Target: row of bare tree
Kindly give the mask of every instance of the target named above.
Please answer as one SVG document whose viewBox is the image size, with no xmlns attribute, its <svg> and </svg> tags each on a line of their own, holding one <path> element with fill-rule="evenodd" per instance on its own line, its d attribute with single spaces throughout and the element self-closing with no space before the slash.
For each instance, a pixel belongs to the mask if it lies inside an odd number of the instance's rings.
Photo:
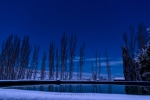
<svg viewBox="0 0 150 100">
<path fill-rule="evenodd" d="M 31 51 L 31 47 L 29 43 L 29 37 L 27 36 L 24 37 L 21 46 L 20 43 L 20 38 L 17 36 L 10 35 L 6 41 L 2 44 L 2 48 L 0 56 L 0 79 L 9 79 L 7 80 L 14 79 L 24 79 L 25 77 L 26 71 L 25 71 L 27 68 L 29 64 L 29 56 Z M 33 63 L 35 62 L 34 60 Z"/>
<path fill-rule="evenodd" d="M 35 45 L 33 49 L 33 54 L 31 58 L 31 54 L 32 48 L 29 42 L 29 36 L 24 36 L 23 40 L 21 42 L 21 39 L 16 35 L 10 35 L 7 39 L 2 45 L 2 49 L 0 55 L 0 79 L 3 80 L 26 79 L 36 79 L 39 74 L 41 79 L 42 80 L 46 78 L 46 75 L 50 80 L 60 78 L 61 80 L 65 80 L 67 79 L 71 80 L 73 78 L 74 66 L 75 50 L 76 50 L 77 38 L 75 34 L 72 34 L 68 39 L 67 37 L 65 33 L 64 33 L 61 40 L 60 54 L 58 48 L 56 48 L 54 41 L 50 42 L 48 56 L 47 55 L 45 51 L 43 54 L 42 61 L 41 65 L 39 65 L 39 53 L 40 47 L 36 45 Z M 80 80 L 82 77 L 82 70 L 84 63 L 84 54 L 85 42 L 80 48 L 80 57 L 79 61 L 80 75 Z M 46 67 L 50 68 L 49 69 L 48 72 L 48 76 L 46 72 Z M 48 61 L 48 66 L 46 66 L 46 61 Z M 41 70 L 38 70 L 39 66 L 40 66 L 41 66 Z M 68 63 L 69 61 L 69 65 L 68 67 Z"/>
<path fill-rule="evenodd" d="M 104 77 L 100 76 L 101 70 L 101 61 L 100 52 L 99 55 L 97 51 L 96 50 L 95 58 L 95 66 L 94 68 L 94 63 L 92 62 L 91 61 L 92 71 L 92 79 L 95 80 L 103 80 L 103 78 Z M 105 51 L 106 63 L 106 67 L 108 78 L 108 79 L 106 80 L 111 81 L 111 77 L 112 79 L 111 74 L 111 69 L 109 61 L 109 57 L 108 56 L 107 51 Z"/>
<path fill-rule="evenodd" d="M 21 39 L 16 35 L 10 35 L 7 39 L 2 45 L 2 48 L 0 56 L 0 79 L 3 80 L 8 80 L 29 79 L 35 79 L 39 78 L 42 80 L 47 79 L 52 80 L 56 79 L 65 80 L 71 80 L 73 77 L 73 72 L 75 72 L 74 67 L 74 62 L 76 47 L 77 42 L 77 38 L 75 34 L 73 34 L 68 38 L 65 33 L 64 33 L 61 39 L 61 45 L 60 49 L 58 49 L 53 41 L 50 42 L 48 56 L 44 50 L 41 65 L 39 65 L 39 54 L 40 46 L 35 45 L 33 49 L 29 42 L 29 36 L 24 36 L 23 40 L 21 42 Z M 81 80 L 83 75 L 82 75 L 84 63 L 85 61 L 85 53 L 84 55 L 85 47 L 85 41 L 80 48 L 79 51 L 79 58 L 78 65 L 77 80 Z M 95 62 L 96 64 L 95 69 L 92 62 L 92 78 L 93 80 L 100 79 L 101 67 L 100 53 L 99 55 L 96 51 Z M 106 58 L 106 63 L 108 75 L 108 80 L 111 80 L 111 73 L 110 64 L 109 64 L 107 52 L 105 52 Z M 29 54 L 33 53 L 32 54 L 32 55 Z M 48 68 L 48 70 L 45 69 Z"/>
</svg>

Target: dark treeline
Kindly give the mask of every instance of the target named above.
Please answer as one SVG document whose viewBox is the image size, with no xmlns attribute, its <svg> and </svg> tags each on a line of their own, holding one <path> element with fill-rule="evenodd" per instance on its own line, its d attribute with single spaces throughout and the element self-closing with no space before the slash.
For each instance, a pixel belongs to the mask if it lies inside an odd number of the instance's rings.
<svg viewBox="0 0 150 100">
<path fill-rule="evenodd" d="M 122 56 L 123 60 L 124 76 L 126 81 L 150 81 L 150 42 L 149 38 L 150 30 L 146 30 L 146 27 L 144 23 L 139 23 L 136 34 L 135 35 L 135 31 L 133 25 L 130 25 L 129 28 L 129 37 L 126 32 L 123 34 L 123 38 L 125 45 L 126 46 L 122 46 Z M 150 92 L 150 88 L 148 87 L 129 86 L 125 86 L 125 90 L 127 94 L 149 94 Z M 136 56 L 135 54 L 136 52 Z"/>
<path fill-rule="evenodd" d="M 29 36 L 25 36 L 22 40 L 16 35 L 11 35 L 7 38 L 5 42 L 2 43 L 2 46 L 0 54 L 0 80 L 7 80 L 28 79 L 42 79 L 40 80 L 47 79 L 52 80 L 56 79 L 65 80 L 71 80 L 73 77 L 73 72 L 75 72 L 74 67 L 74 61 L 77 43 L 77 38 L 75 34 L 73 34 L 69 37 L 68 38 L 64 32 L 63 34 L 60 43 L 60 48 L 58 49 L 53 41 L 50 41 L 48 55 L 45 51 L 43 54 L 43 58 L 41 60 L 42 62 L 40 66 L 39 63 L 39 56 L 40 46 L 36 45 L 33 48 L 30 44 L 29 40 Z M 129 33 L 125 32 L 123 35 L 123 38 L 125 45 L 121 47 L 122 51 L 123 67 L 124 69 L 123 74 L 124 72 L 124 77 L 126 81 L 150 81 L 150 47 L 150 42 L 148 32 L 150 31 L 146 31 L 146 27 L 144 23 L 139 23 L 138 27 L 137 28 L 137 33 L 132 25 L 129 26 Z M 101 75 L 100 76 L 101 70 L 101 60 L 100 55 L 101 54 L 96 51 L 95 56 L 95 62 L 91 62 L 92 80 L 101 80 L 103 79 Z M 85 42 L 83 42 L 79 49 L 79 57 L 77 69 L 78 69 L 77 76 L 78 81 L 83 79 L 82 75 L 84 63 L 85 61 L 85 53 L 84 55 L 85 47 Z M 111 69 L 107 52 L 105 52 L 106 60 L 106 67 L 108 75 L 108 81 L 112 80 L 111 75 Z M 48 66 L 46 66 L 46 61 L 48 61 Z M 50 68 L 47 72 L 46 67 Z M 40 67 L 41 70 L 38 70 L 39 65 Z"/>
<path fill-rule="evenodd" d="M 139 23 L 138 27 L 137 28 L 137 32 L 135 32 L 133 25 L 130 25 L 129 28 L 129 33 L 126 32 L 123 35 L 123 39 L 125 44 L 126 45 L 122 46 L 122 56 L 123 60 L 124 76 L 126 81 L 150 81 L 150 59 L 150 45 L 149 34 L 144 23 Z M 129 37 L 128 35 L 129 34 Z"/>
<path fill-rule="evenodd" d="M 52 40 L 49 45 L 48 53 L 47 54 L 44 50 L 43 56 L 40 60 L 39 57 L 40 46 L 36 45 L 32 46 L 31 45 L 29 41 L 29 36 L 24 36 L 23 40 L 22 40 L 16 35 L 10 35 L 2 45 L 2 49 L 0 55 L 0 80 L 14 80 L 29 79 L 27 80 L 34 79 L 39 79 L 43 80 L 46 79 L 52 80 L 56 79 L 65 80 L 72 80 L 74 75 L 75 70 L 74 61 L 77 44 L 77 38 L 75 34 L 70 34 L 72 35 L 68 38 L 64 32 L 63 34 L 60 43 L 60 48 L 55 46 L 55 44 Z M 95 61 L 92 66 L 92 74 L 90 80 L 103 80 L 102 76 L 100 76 L 101 70 L 101 64 L 100 55 L 101 54 L 96 51 Z M 85 52 L 84 54 L 85 48 L 85 42 L 83 42 L 79 49 L 79 56 L 77 69 L 79 69 L 77 73 L 77 79 L 82 81 L 83 77 L 83 68 L 85 60 Z M 106 52 L 106 58 L 107 58 L 106 62 L 108 75 L 108 79 L 111 80 L 111 73 L 110 66 L 108 60 L 108 56 Z M 41 61 L 41 64 L 39 64 L 39 61 Z M 48 65 L 46 64 L 48 61 Z M 45 69 L 48 68 L 48 70 Z"/>
</svg>

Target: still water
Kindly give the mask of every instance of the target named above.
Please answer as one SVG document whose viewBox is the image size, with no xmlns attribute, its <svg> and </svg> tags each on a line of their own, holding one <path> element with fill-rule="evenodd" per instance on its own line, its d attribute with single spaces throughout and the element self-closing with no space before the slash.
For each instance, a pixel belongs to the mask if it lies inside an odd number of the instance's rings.
<svg viewBox="0 0 150 100">
<path fill-rule="evenodd" d="M 55 92 L 72 93 L 101 93 L 118 94 L 128 94 L 145 95 L 150 95 L 150 86 L 131 86 L 127 85 L 129 86 L 123 85 L 116 85 L 100 84 L 101 85 L 90 84 L 84 85 L 86 84 L 62 84 L 60 85 L 52 84 L 50 85 L 33 85 L 21 86 L 17 86 L 5 87 L 5 89 L 18 89 L 25 90 L 40 91 Z"/>
</svg>

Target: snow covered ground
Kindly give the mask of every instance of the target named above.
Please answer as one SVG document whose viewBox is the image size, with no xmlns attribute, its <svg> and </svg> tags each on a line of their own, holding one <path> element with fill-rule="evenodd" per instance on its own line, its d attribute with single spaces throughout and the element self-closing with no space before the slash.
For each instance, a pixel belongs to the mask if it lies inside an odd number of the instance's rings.
<svg viewBox="0 0 150 100">
<path fill-rule="evenodd" d="M 150 96 L 134 95 L 118 94 L 106 94 L 90 93 L 65 93 L 53 92 L 49 92 L 33 91 L 22 90 L 10 89 L 0 89 L 0 100 L 150 100 Z"/>
</svg>

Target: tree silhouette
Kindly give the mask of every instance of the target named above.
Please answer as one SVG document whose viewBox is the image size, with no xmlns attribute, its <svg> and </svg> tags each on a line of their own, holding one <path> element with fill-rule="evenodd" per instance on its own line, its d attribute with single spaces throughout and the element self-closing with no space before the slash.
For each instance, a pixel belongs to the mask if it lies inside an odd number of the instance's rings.
<svg viewBox="0 0 150 100">
<path fill-rule="evenodd" d="M 36 79 L 37 73 L 37 69 L 39 61 L 38 60 L 39 51 L 40 47 L 35 45 L 34 47 L 33 54 L 30 66 L 27 70 L 27 79 L 31 79 L 32 77 L 33 74 L 33 79 Z"/>
<path fill-rule="evenodd" d="M 98 77 L 98 70 L 99 72 L 98 67 L 98 57 L 97 50 L 95 56 L 95 60 L 96 68 L 95 68 L 96 80 Z"/>
<path fill-rule="evenodd" d="M 21 50 L 20 59 L 20 67 L 18 77 L 18 79 L 24 79 L 25 78 L 26 70 L 27 69 L 29 64 L 29 60 L 31 49 L 31 47 L 29 41 L 29 36 L 24 36 L 24 38 L 22 42 Z"/>
<path fill-rule="evenodd" d="M 80 81 L 82 78 L 82 70 L 84 63 L 85 58 L 84 57 L 84 53 L 85 45 L 85 41 L 82 46 L 80 48 L 80 54 L 79 63 L 80 69 L 80 73 L 79 77 L 80 75 Z"/>
<path fill-rule="evenodd" d="M 106 64 L 108 76 L 108 81 L 111 81 L 111 71 L 110 64 L 108 60 L 108 55 L 106 51 L 105 52 L 106 60 Z"/>
<path fill-rule="evenodd" d="M 20 39 L 17 35 L 13 36 L 15 35 L 11 35 L 7 38 L 6 43 L 5 41 L 2 45 L 2 49 L 0 57 L 0 67 L 1 65 L 0 70 L 0 75 L 1 73 L 0 78 L 1 79 L 16 79 L 17 71 L 19 64 L 19 60 L 20 44 Z"/>
<path fill-rule="evenodd" d="M 45 64 L 46 58 L 46 52 L 44 52 L 42 60 L 41 73 L 41 80 L 44 80 L 45 78 L 45 74 L 46 62 Z"/>
<path fill-rule="evenodd" d="M 49 55 L 49 77 L 50 81 L 52 79 L 54 79 L 54 62 L 55 58 L 54 60 L 55 54 L 55 46 L 53 42 L 50 42 Z"/>
<path fill-rule="evenodd" d="M 61 40 L 61 48 L 60 52 L 61 56 L 60 54 L 61 59 L 59 60 L 61 60 L 61 64 L 60 77 L 61 80 L 65 78 L 66 65 L 67 55 L 68 50 L 67 49 L 67 42 L 68 40 L 65 33 L 64 33 Z"/>
<path fill-rule="evenodd" d="M 58 52 L 58 48 L 56 48 L 56 60 L 55 58 L 56 64 L 55 62 L 56 66 L 56 79 L 58 79 L 59 75 L 59 61 L 60 61 Z"/>
<path fill-rule="evenodd" d="M 69 72 L 69 78 L 71 81 L 73 74 L 73 60 L 75 57 L 75 52 L 77 40 L 76 35 L 73 35 L 73 33 L 69 39 L 69 55 L 70 53 L 69 60 L 70 61 L 69 64 L 70 67 Z"/>
<path fill-rule="evenodd" d="M 143 50 L 141 49 L 146 47 L 145 46 L 148 41 L 148 35 L 146 31 L 146 27 L 144 23 L 142 22 L 138 24 L 137 32 L 138 30 L 137 35 L 137 45 L 139 50 Z"/>
<path fill-rule="evenodd" d="M 148 39 L 146 31 L 146 27 L 144 23 L 139 23 L 137 30 L 137 35 L 134 34 L 134 29 L 132 25 L 131 24 L 129 28 L 130 36 L 129 38 L 127 35 L 127 33 L 124 33 L 123 36 L 123 41 L 124 39 L 125 46 L 120 47 L 122 48 L 122 56 L 123 60 L 124 74 L 125 80 L 130 81 L 134 81 L 138 80 L 138 81 L 142 79 L 138 76 L 140 75 L 139 70 L 140 70 L 138 65 L 139 64 L 135 63 L 134 57 L 136 45 L 136 41 L 137 43 L 137 48 L 140 50 L 142 50 L 142 48 L 145 48 L 145 45 Z"/>
<path fill-rule="evenodd" d="M 100 79 L 101 67 L 101 59 L 100 54 L 99 52 L 98 61 L 98 78 Z"/>
</svg>

